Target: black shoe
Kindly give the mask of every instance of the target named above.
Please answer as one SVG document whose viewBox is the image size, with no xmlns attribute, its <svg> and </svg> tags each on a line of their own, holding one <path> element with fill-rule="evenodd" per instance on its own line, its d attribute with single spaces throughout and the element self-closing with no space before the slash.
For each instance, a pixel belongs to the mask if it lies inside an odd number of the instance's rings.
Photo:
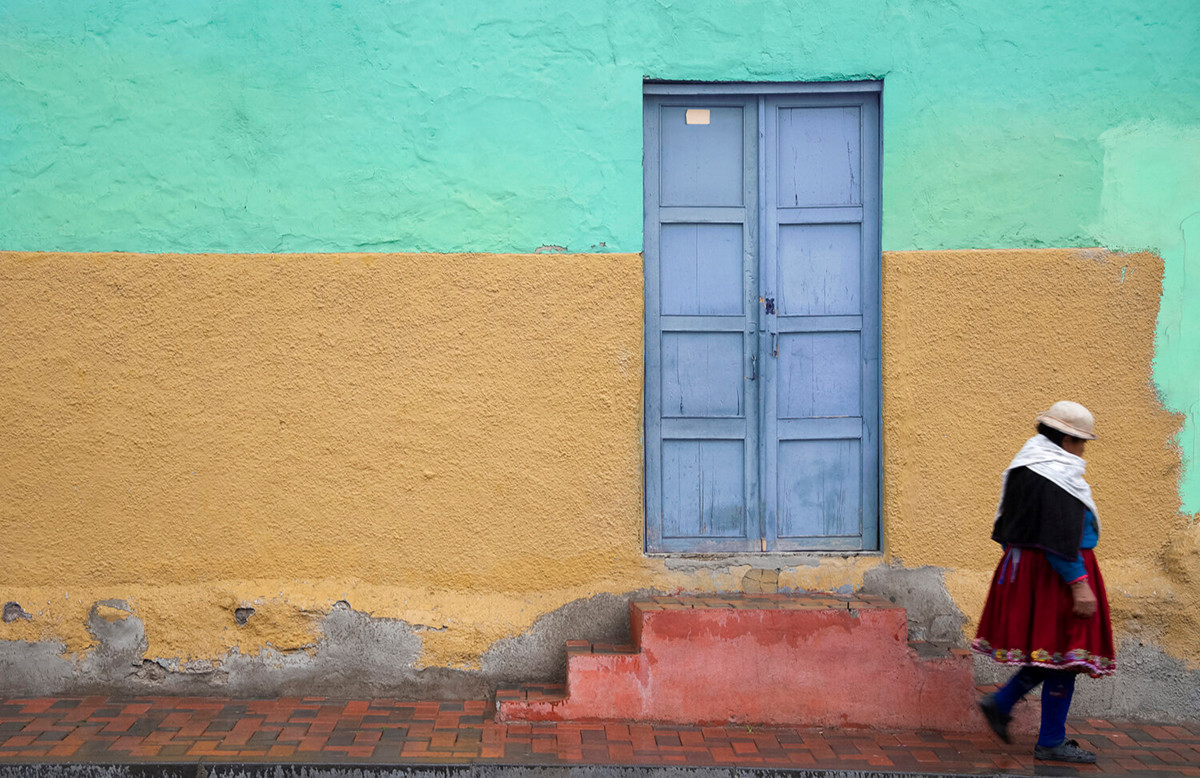
<svg viewBox="0 0 1200 778">
<path fill-rule="evenodd" d="M 999 709 L 994 700 L 994 694 L 988 694 L 979 700 L 978 705 L 992 731 L 1005 743 L 1012 743 L 1007 728 L 1012 717 Z"/>
<path fill-rule="evenodd" d="M 1066 740 L 1054 747 L 1035 746 L 1034 753 L 1035 759 L 1088 764 L 1096 762 L 1096 754 L 1080 747 L 1076 740 Z"/>
</svg>

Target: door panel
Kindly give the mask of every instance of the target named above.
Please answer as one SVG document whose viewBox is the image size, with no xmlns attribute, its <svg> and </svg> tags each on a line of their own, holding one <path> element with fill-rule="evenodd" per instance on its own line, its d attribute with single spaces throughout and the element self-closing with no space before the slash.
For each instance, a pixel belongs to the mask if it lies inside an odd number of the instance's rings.
<svg viewBox="0 0 1200 778">
<path fill-rule="evenodd" d="M 744 295 L 742 287 L 744 256 L 741 224 L 664 224 L 661 234 L 662 315 L 741 315 L 744 311 Z"/>
<path fill-rule="evenodd" d="M 861 405 L 861 363 L 858 333 L 852 332 L 786 333 L 780 335 L 777 361 L 777 414 L 779 419 L 831 417 L 859 417 Z"/>
<path fill-rule="evenodd" d="M 877 230 L 865 239 L 867 225 L 878 217 L 877 184 L 863 186 L 867 176 L 877 183 L 877 129 L 875 96 L 799 95 L 763 99 L 764 166 L 763 235 L 761 278 L 762 296 L 773 303 L 764 309 L 760 347 L 764 357 L 761 461 L 767 547 L 779 550 L 856 550 L 875 547 L 878 530 L 878 271 Z"/>
<path fill-rule="evenodd" d="M 808 107 L 777 105 L 778 173 L 776 192 L 778 207 L 795 207 L 861 204 L 861 113 L 857 106 L 828 107 Z"/>
<path fill-rule="evenodd" d="M 810 440 L 781 442 L 779 448 L 779 468 L 788 476 L 779 480 L 778 537 L 796 540 L 807 538 L 857 537 L 860 533 L 861 495 L 861 463 L 860 440 Z"/>
<path fill-rule="evenodd" d="M 664 551 L 747 551 L 761 546 L 757 489 L 757 420 L 755 314 L 757 234 L 757 124 L 755 99 L 714 98 L 678 100 L 667 98 L 646 100 L 646 365 L 647 548 Z"/>
<path fill-rule="evenodd" d="M 854 550 L 878 547 L 879 389 L 879 230 L 878 95 L 868 91 L 839 94 L 647 96 L 645 104 L 646 394 L 647 549 L 653 551 Z"/>
<path fill-rule="evenodd" d="M 744 202 L 744 164 L 743 143 L 745 112 L 743 106 L 707 107 L 710 120 L 708 124 L 689 124 L 687 120 L 688 105 L 662 105 L 661 110 L 661 206 L 741 206 Z"/>
<path fill-rule="evenodd" d="M 663 537 L 674 539 L 701 538 L 745 538 L 748 513 L 745 508 L 745 454 L 743 441 L 705 440 L 668 440 L 663 443 L 663 509 Z"/>
<path fill-rule="evenodd" d="M 741 333 L 685 333 L 669 332 L 662 335 L 662 413 L 664 417 L 744 417 L 745 393 L 743 369 L 744 357 L 744 338 Z"/>
<path fill-rule="evenodd" d="M 859 224 L 790 224 L 778 226 L 779 284 L 777 305 L 782 315 L 814 315 L 847 314 L 857 315 L 861 313 L 862 251 Z"/>
</svg>

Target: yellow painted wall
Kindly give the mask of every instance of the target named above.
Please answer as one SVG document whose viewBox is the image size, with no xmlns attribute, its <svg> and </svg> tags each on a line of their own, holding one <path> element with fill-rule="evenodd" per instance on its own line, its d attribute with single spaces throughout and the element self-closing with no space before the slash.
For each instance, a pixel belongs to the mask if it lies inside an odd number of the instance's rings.
<svg viewBox="0 0 1200 778">
<path fill-rule="evenodd" d="M 750 564 L 686 566 L 643 554 L 641 465 L 642 265 L 639 255 L 122 255 L 0 253 L 0 523 L 8 556 L 0 571 L 0 600 L 19 601 L 34 618 L 0 625 L 0 640 L 61 640 L 72 653 L 91 646 L 86 617 L 98 599 L 124 599 L 145 625 L 150 657 L 187 659 L 313 647 L 322 617 L 341 599 L 361 611 L 422 626 L 423 665 L 473 667 L 496 640 L 522 633 L 540 615 L 590 594 L 641 589 L 737 590 Z M 1088 453 L 1104 526 L 1101 549 L 1120 629 L 1149 635 L 1191 661 L 1200 661 L 1196 616 L 1200 586 L 1196 532 L 1178 512 L 1176 419 L 1160 409 L 1149 380 L 1162 267 L 1154 256 L 1075 251 L 891 252 L 884 257 L 884 523 L 887 557 L 902 564 L 947 567 L 950 591 L 968 616 L 976 615 L 997 551 L 987 538 L 1001 469 L 1031 430 L 1033 412 L 1066 396 L 1094 409 L 1101 438 Z M 773 556 L 783 587 L 822 588 L 855 585 L 885 557 L 868 555 L 801 564 Z M 254 605 L 255 618 L 238 628 L 232 611 Z"/>
<path fill-rule="evenodd" d="M 1035 414 L 1060 398 L 1082 402 L 1095 414 L 1099 439 L 1088 445 L 1085 457 L 1103 528 L 1098 549 L 1118 633 L 1140 635 L 1195 663 L 1200 663 L 1200 530 L 1193 517 L 1179 514 L 1180 453 L 1173 439 L 1183 419 L 1162 410 L 1151 380 L 1154 339 L 1161 288 L 1162 261 L 1152 254 L 1121 255 L 1097 250 L 1025 250 L 1017 251 L 897 252 L 884 255 L 884 542 L 894 560 L 908 566 L 933 565 L 946 568 L 949 592 L 972 622 L 978 615 L 1000 550 L 989 538 L 1003 469 L 1033 430 Z"/>
</svg>

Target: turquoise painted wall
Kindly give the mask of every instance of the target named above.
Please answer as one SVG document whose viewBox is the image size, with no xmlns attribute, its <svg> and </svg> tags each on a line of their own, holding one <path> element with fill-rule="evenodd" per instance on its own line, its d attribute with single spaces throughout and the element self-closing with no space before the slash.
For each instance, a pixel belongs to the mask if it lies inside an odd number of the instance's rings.
<svg viewBox="0 0 1200 778">
<path fill-rule="evenodd" d="M 526 252 L 551 244 L 578 251 L 641 249 L 641 79 L 784 80 L 884 78 L 884 247 L 889 250 L 1100 245 L 1161 251 L 1166 264 L 1156 379 L 1167 407 L 1190 414 L 1181 441 L 1188 467 L 1182 491 L 1187 511 L 1200 511 L 1200 468 L 1196 467 L 1200 348 L 1197 293 L 1200 197 L 1200 4 L 1193 0 L 1095 0 L 1091 2 L 883 0 L 844 3 L 810 0 L 371 0 L 6 0 L 0 6 L 0 249 L 179 252 L 395 250 Z"/>
</svg>

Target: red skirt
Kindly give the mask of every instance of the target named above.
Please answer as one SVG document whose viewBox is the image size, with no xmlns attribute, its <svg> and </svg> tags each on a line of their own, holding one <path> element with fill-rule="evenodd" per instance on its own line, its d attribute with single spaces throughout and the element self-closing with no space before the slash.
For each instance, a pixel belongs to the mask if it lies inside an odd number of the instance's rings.
<svg viewBox="0 0 1200 778">
<path fill-rule="evenodd" d="M 1087 673 L 1094 677 L 1113 674 L 1116 668 L 1107 594 L 1093 550 L 1083 549 L 1081 554 L 1090 584 L 1098 602 L 1097 612 L 1086 620 L 1073 615 L 1073 598 L 1069 587 L 1053 569 L 1041 550 L 1012 548 L 1005 553 L 993 577 L 972 650 L 1003 664 L 1033 666 Z"/>
</svg>

